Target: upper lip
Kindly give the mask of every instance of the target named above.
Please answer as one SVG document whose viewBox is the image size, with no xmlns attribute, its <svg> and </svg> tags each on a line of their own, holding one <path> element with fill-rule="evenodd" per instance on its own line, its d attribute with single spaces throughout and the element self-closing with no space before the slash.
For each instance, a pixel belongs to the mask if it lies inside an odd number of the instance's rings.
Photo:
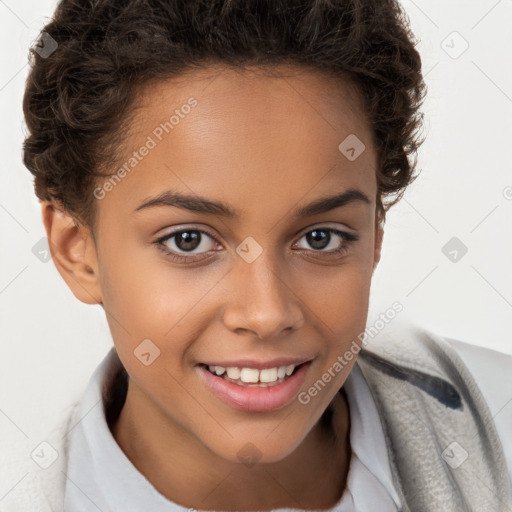
<svg viewBox="0 0 512 512">
<path fill-rule="evenodd" d="M 252 359 L 235 360 L 219 362 L 203 362 L 203 364 L 210 366 L 220 366 L 226 368 L 231 367 L 246 368 L 259 369 L 257 370 L 279 367 L 293 365 L 297 366 L 304 363 L 311 361 L 312 358 L 303 358 L 283 357 L 265 361 L 259 361 Z"/>
</svg>

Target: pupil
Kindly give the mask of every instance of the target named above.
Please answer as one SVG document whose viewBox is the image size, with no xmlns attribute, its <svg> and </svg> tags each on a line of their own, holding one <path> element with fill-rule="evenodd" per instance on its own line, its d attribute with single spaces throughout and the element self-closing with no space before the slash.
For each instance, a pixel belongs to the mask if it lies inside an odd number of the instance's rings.
<svg viewBox="0 0 512 512">
<path fill-rule="evenodd" d="M 308 243 L 313 247 L 317 249 L 321 249 L 327 246 L 330 240 L 330 234 L 323 230 L 314 230 L 307 235 Z"/>
<path fill-rule="evenodd" d="M 196 248 L 199 244 L 201 240 L 201 234 L 196 231 L 184 231 L 177 234 L 175 242 L 179 249 L 184 251 L 188 250 L 192 250 Z"/>
</svg>

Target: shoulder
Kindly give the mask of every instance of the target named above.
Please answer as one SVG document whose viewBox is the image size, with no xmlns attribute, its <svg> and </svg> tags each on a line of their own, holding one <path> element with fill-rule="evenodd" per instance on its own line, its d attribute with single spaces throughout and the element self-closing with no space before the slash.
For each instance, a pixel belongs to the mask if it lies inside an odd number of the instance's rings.
<svg viewBox="0 0 512 512">
<path fill-rule="evenodd" d="M 368 356 L 368 363 L 380 373 L 386 373 L 399 380 L 412 382 L 431 396 L 435 396 L 446 404 L 455 406 L 459 396 L 464 400 L 470 398 L 473 405 L 480 403 L 479 410 L 483 412 L 486 422 L 494 425 L 503 449 L 503 453 L 509 474 L 512 474 L 512 438 L 510 434 L 512 427 L 512 386 L 510 382 L 512 371 L 512 355 L 467 343 L 461 340 L 442 335 L 406 319 L 395 319 L 379 331 L 367 329 L 361 354 L 364 358 Z"/>
<path fill-rule="evenodd" d="M 440 372 L 447 374 L 448 370 L 442 362 L 447 361 L 454 365 L 452 369 L 472 380 L 485 399 L 493 416 L 498 420 L 512 415 L 512 383 L 507 379 L 512 373 L 512 355 L 468 343 L 462 340 L 440 334 L 407 319 L 395 319 L 379 330 L 372 329 L 372 324 L 366 329 L 362 353 L 369 352 L 383 358 L 388 363 L 392 363 L 431 374 L 442 376 Z"/>
<path fill-rule="evenodd" d="M 388 326 L 380 332 L 373 335 L 369 330 L 363 344 L 364 348 L 398 364 L 433 373 L 437 373 L 442 366 L 441 359 L 449 360 L 455 367 L 460 372 L 470 376 L 483 396 L 493 415 L 509 412 L 512 413 L 512 384 L 505 378 L 512 374 L 512 355 L 490 349 L 440 334 L 420 325 L 407 320 L 400 320 Z"/>
<path fill-rule="evenodd" d="M 510 372 L 512 368 L 512 355 L 500 352 L 443 335 L 407 319 L 394 319 L 387 325 L 377 330 L 371 323 L 365 330 L 365 336 L 362 342 L 363 348 L 396 363 L 412 365 L 421 364 L 423 369 L 429 371 L 424 365 L 429 360 L 439 362 L 442 358 L 453 361 L 463 371 L 468 371 L 475 380 L 482 392 L 492 400 L 500 401 L 504 398 L 512 399 L 512 387 L 504 385 L 502 377 Z M 486 344 L 483 339 L 482 345 Z M 437 365 L 433 364 L 432 369 Z"/>
<path fill-rule="evenodd" d="M 510 433 L 512 429 L 512 355 L 507 354 L 447 337 L 442 338 L 455 350 L 470 372 L 482 394 L 487 404 L 502 443 L 509 472 L 512 476 L 512 437 Z"/>
<path fill-rule="evenodd" d="M 69 433 L 72 428 L 79 405 L 79 399 L 61 410 L 61 414 L 55 419 L 53 428 L 42 438 L 36 439 L 19 438 L 3 450 L 2 459 L 2 480 L 12 482 L 12 486 L 4 496 L 0 505 L 0 512 L 13 512 L 21 510 L 29 510 L 37 512 L 53 512 L 62 511 L 65 486 L 67 462 Z"/>
<path fill-rule="evenodd" d="M 63 512 L 64 502 L 70 446 L 73 433 L 79 430 L 75 428 L 87 414 L 90 409 L 87 398 L 97 400 L 96 394 L 100 394 L 104 404 L 110 404 L 121 388 L 117 389 L 112 388 L 112 380 L 118 375 L 122 366 L 113 347 L 111 348 L 97 367 L 90 379 L 87 388 L 69 404 L 63 408 L 53 422 L 53 427 L 39 439 L 18 438 L 15 443 L 11 443 L 7 450 L 3 450 L 0 481 L 12 481 L 11 488 L 0 502 L 0 512 L 27 510 L 41 512 Z"/>
<path fill-rule="evenodd" d="M 491 409 L 497 412 L 496 407 L 500 408 L 512 400 L 512 385 L 504 381 L 503 377 L 512 373 L 512 355 L 475 345 L 456 339 L 444 336 L 443 338 L 457 353 L 471 373 L 485 397 Z"/>
</svg>

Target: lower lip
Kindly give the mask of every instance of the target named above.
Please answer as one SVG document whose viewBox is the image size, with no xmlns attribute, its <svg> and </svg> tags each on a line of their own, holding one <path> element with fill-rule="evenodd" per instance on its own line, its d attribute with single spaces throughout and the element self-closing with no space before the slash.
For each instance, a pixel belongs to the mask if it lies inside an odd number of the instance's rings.
<svg viewBox="0 0 512 512">
<path fill-rule="evenodd" d="M 202 378 L 210 389 L 215 394 L 223 401 L 233 407 L 239 409 L 249 412 L 264 412 L 276 410 L 283 407 L 292 401 L 299 391 L 304 382 L 306 374 L 311 362 L 308 362 L 301 365 L 294 374 L 289 377 L 280 384 L 266 387 L 262 387 L 251 385 L 246 386 L 235 384 L 225 380 L 221 377 L 214 375 L 205 367 L 201 365 L 197 367 Z"/>
</svg>

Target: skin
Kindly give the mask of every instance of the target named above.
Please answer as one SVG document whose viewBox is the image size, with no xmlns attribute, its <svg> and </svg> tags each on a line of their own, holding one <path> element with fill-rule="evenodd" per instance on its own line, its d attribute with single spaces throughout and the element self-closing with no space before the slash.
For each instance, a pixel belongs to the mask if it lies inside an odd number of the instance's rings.
<svg viewBox="0 0 512 512">
<path fill-rule="evenodd" d="M 383 231 L 376 214 L 376 160 L 371 131 L 358 90 L 348 81 L 341 82 L 305 68 L 280 67 L 285 77 L 254 70 L 238 71 L 219 66 L 150 85 L 140 97 L 140 106 L 124 145 L 127 157 L 141 146 L 157 126 L 194 96 L 198 103 L 103 199 L 96 201 L 97 222 L 94 232 L 48 201 L 42 204 L 43 218 L 55 265 L 77 298 L 86 303 L 103 305 L 118 355 L 130 377 L 126 402 L 111 432 L 129 459 L 164 496 L 182 505 L 198 509 L 265 510 L 281 507 L 328 508 L 340 499 L 346 483 L 350 457 L 348 406 L 339 391 L 355 362 L 353 358 L 306 406 L 295 399 L 281 409 L 264 413 L 238 410 L 222 402 L 199 380 L 197 362 L 248 357 L 264 360 L 282 356 L 301 356 L 313 360 L 301 390 L 308 390 L 365 329 L 372 275 L 380 258 Z M 238 219 L 161 206 L 134 211 L 142 202 L 169 189 L 227 203 L 241 213 Z M 175 262 L 153 243 L 158 237 L 182 227 L 211 230 L 218 242 L 204 234 L 200 246 L 192 250 L 194 263 Z M 325 213 L 297 219 L 292 213 L 300 206 L 350 188 L 361 190 L 371 202 L 356 201 Z M 316 228 L 335 228 L 359 235 L 341 256 L 325 252 L 347 243 L 334 233 L 326 249 L 312 247 L 305 235 Z M 337 147 L 350 134 L 355 134 L 367 147 L 355 161 L 349 161 Z M 162 351 L 150 366 L 144 366 L 133 352 L 147 337 Z M 250 235 L 264 250 L 253 262 L 247 263 L 235 250 Z M 320 427 L 319 418 L 330 404 L 334 411 L 335 439 Z M 244 464 L 238 453 L 251 442 L 260 459 L 254 464 Z M 178 254 L 191 256 L 171 238 L 166 247 Z"/>
</svg>

